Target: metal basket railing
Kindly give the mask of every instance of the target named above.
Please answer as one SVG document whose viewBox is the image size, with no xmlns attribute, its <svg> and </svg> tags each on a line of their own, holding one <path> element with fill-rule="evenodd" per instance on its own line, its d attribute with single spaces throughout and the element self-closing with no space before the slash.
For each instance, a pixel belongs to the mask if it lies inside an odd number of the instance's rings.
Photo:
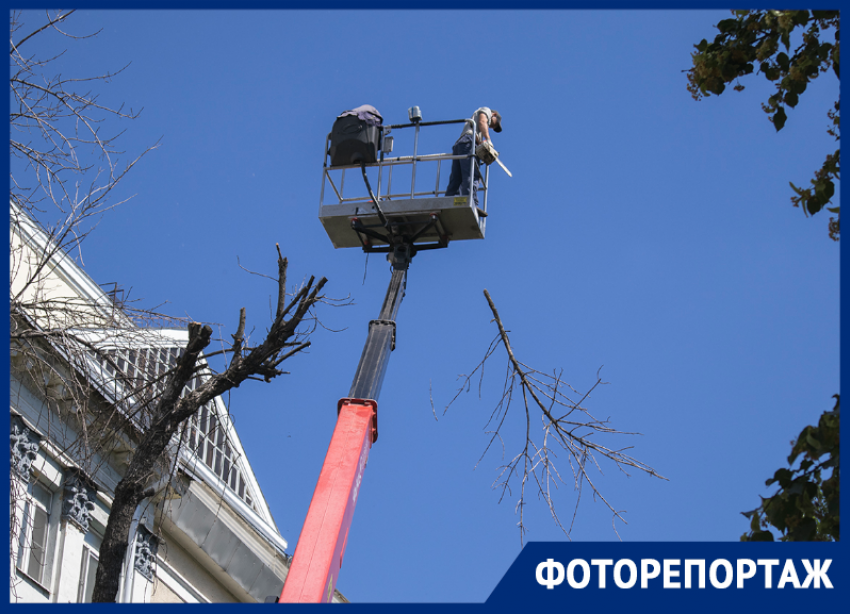
<svg viewBox="0 0 850 614">
<path fill-rule="evenodd" d="M 446 190 L 440 188 L 443 161 L 468 160 L 474 165 L 474 155 L 455 155 L 448 153 L 419 154 L 419 133 L 422 128 L 440 125 L 461 124 L 470 120 L 459 119 L 443 121 L 413 123 L 383 126 L 381 130 L 381 141 L 392 131 L 414 128 L 413 147 L 413 154 L 388 157 L 382 146 L 380 158 L 376 163 L 366 164 L 367 169 L 377 167 L 378 173 L 375 195 L 379 202 L 387 201 L 410 200 L 421 198 L 437 198 L 445 195 Z M 357 186 L 361 186 L 360 177 L 361 167 L 357 164 L 337 166 L 329 166 L 329 151 L 331 135 L 327 135 L 324 150 L 323 177 L 320 201 L 320 207 L 327 205 L 345 204 L 371 201 L 370 195 L 345 196 L 346 171 L 353 170 L 358 173 Z M 436 164 L 435 181 L 433 189 L 416 191 L 417 169 L 424 164 Z M 393 192 L 393 169 L 400 166 L 411 166 L 411 176 L 409 189 L 396 187 Z M 485 166 L 482 175 L 482 181 L 478 188 L 479 194 L 483 194 L 483 208 L 486 212 L 489 167 Z M 325 200 L 326 184 L 333 193 L 328 203 Z M 472 171 L 468 193 L 471 194 L 475 179 Z M 473 140 L 477 126 L 473 125 Z"/>
</svg>

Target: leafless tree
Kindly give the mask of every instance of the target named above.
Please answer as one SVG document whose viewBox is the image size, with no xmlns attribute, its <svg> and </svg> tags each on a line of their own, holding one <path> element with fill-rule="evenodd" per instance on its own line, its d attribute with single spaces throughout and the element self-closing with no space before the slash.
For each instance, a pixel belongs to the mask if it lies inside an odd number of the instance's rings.
<svg viewBox="0 0 850 614">
<path fill-rule="evenodd" d="M 205 403 L 250 379 L 259 376 L 266 382 L 283 373 L 278 367 L 282 361 L 309 346 L 309 341 L 299 340 L 298 328 L 313 305 L 323 298 L 320 293 L 327 280 L 323 277 L 315 285 L 312 277 L 287 304 L 285 290 L 287 260 L 279 255 L 279 290 L 276 314 L 267 335 L 258 346 L 248 347 L 245 336 L 245 309 L 241 309 L 238 327 L 229 350 L 232 354 L 229 366 L 224 372 L 212 376 L 189 394 L 183 395 L 184 386 L 195 376 L 199 355 L 211 342 L 212 328 L 195 322 L 189 324 L 189 341 L 166 382 L 164 390 L 151 413 L 151 420 L 123 478 L 118 484 L 100 552 L 100 556 L 92 599 L 96 602 L 114 602 L 118 591 L 120 570 L 128 545 L 128 538 L 134 512 L 142 500 L 153 495 L 152 484 L 156 478 L 156 464 L 178 432 L 180 425 L 198 411 Z"/>
<path fill-rule="evenodd" d="M 122 71 L 104 73 L 93 77 L 63 76 L 54 68 L 62 53 L 47 57 L 36 43 L 52 35 L 72 41 L 85 38 L 64 32 L 64 22 L 75 11 L 47 11 L 39 25 L 27 27 L 20 11 L 10 13 L 10 317 L 10 347 L 13 370 L 25 377 L 31 386 L 40 391 L 58 419 L 48 423 L 48 437 L 60 444 L 61 451 L 90 472 L 97 455 L 89 430 L 89 417 L 97 415 L 92 387 L 87 375 L 92 352 L 97 355 L 106 330 L 111 343 L 128 345 L 145 332 L 139 325 L 162 321 L 153 310 L 119 309 L 113 301 L 89 301 L 57 290 L 55 270 L 59 263 L 73 254 L 82 262 L 81 244 L 104 213 L 128 199 L 117 197 L 117 188 L 124 177 L 147 151 L 123 164 L 115 141 L 124 129 L 121 124 L 139 115 L 101 103 L 93 88 L 108 81 Z M 79 428 L 80 437 L 63 437 L 68 415 Z M 133 415 L 125 414 L 124 421 L 133 421 Z M 12 531 L 18 521 L 12 513 Z M 165 324 L 182 324 L 173 318 Z M 117 398 L 116 407 L 127 404 Z"/>
<path fill-rule="evenodd" d="M 118 186 L 127 173 L 152 147 L 122 166 L 116 143 L 125 123 L 139 115 L 103 104 L 92 88 L 104 84 L 122 71 L 108 72 L 92 77 L 64 76 L 53 67 L 64 52 L 48 57 L 32 46 L 51 34 L 71 42 L 97 35 L 76 36 L 63 30 L 65 23 L 73 11 L 46 11 L 38 25 L 27 28 L 20 11 L 10 13 L 10 219 L 13 230 L 10 234 L 10 335 L 13 364 L 22 365 L 57 410 L 75 408 L 78 416 L 90 415 L 91 383 L 84 377 L 90 357 L 78 351 L 82 346 L 97 354 L 99 345 L 108 336 L 112 343 L 127 345 L 144 333 L 143 328 L 155 323 L 185 327 L 183 320 L 165 317 L 149 309 L 135 309 L 130 305 L 106 300 L 94 302 L 58 290 L 54 270 L 63 259 L 74 257 L 82 263 L 82 243 L 106 212 L 129 199 L 116 197 Z M 73 445 L 85 447 L 86 420 L 78 420 L 84 440 Z M 76 458 L 92 457 L 77 450 Z"/>
<path fill-rule="evenodd" d="M 602 382 L 597 371 L 597 380 L 585 394 L 579 393 L 562 379 L 562 372 L 544 373 L 524 364 L 515 355 L 506 329 L 488 291 L 483 291 L 499 331 L 481 361 L 469 375 L 463 376 L 463 384 L 445 409 L 444 414 L 464 391 L 469 391 L 474 376 L 477 372 L 482 383 L 485 364 L 501 345 L 508 356 L 503 391 L 485 426 L 490 439 L 479 460 L 479 464 L 497 441 L 501 446 L 504 461 L 506 449 L 503 433 L 508 415 L 515 402 L 521 404 L 525 420 L 525 437 L 520 449 L 499 467 L 499 474 L 492 487 L 500 491 L 500 502 L 507 496 L 513 496 L 512 487 L 519 483 L 516 507 L 521 544 L 527 530 L 524 514 L 530 487 L 546 504 L 555 523 L 569 537 L 573 528 L 584 485 L 589 485 L 594 498 L 600 499 L 613 514 L 612 524 L 618 519 L 625 522 L 621 514 L 602 493 L 589 470 L 595 469 L 602 473 L 600 462 L 606 460 L 628 475 L 632 469 L 666 480 L 651 467 L 627 454 L 631 447 L 610 447 L 597 441 L 600 435 L 638 435 L 617 430 L 610 426 L 608 420 L 596 419 L 583 404 Z M 561 520 L 556 507 L 555 490 L 569 482 L 577 494 L 570 523 L 567 527 Z M 569 468 L 570 479 L 563 478 L 564 461 Z M 562 450 L 567 458 L 559 465 L 555 465 Z"/>
<path fill-rule="evenodd" d="M 321 292 L 327 280 L 311 278 L 289 297 L 286 290 L 288 263 L 278 249 L 277 304 L 271 325 L 260 343 L 254 345 L 246 336 L 246 315 L 243 307 L 232 342 L 223 351 L 230 361 L 222 373 L 211 373 L 203 352 L 212 342 L 212 327 L 194 322 L 188 322 L 188 342 L 181 352 L 163 353 L 161 359 L 129 360 L 120 357 L 149 347 L 156 338 L 156 331 L 138 325 L 150 322 L 157 314 L 137 310 L 131 318 L 110 301 L 112 312 L 97 301 L 57 295 L 47 275 L 11 309 L 12 370 L 43 398 L 48 408 L 47 437 L 60 446 L 60 452 L 92 477 L 107 459 L 123 453 L 127 467 L 116 487 L 101 547 L 92 601 L 116 602 L 123 561 L 128 547 L 134 513 L 141 502 L 161 492 L 171 479 L 175 460 L 185 439 L 183 424 L 209 402 L 251 378 L 267 382 L 285 373 L 279 368 L 282 362 L 310 346 L 311 308 L 325 298 Z M 21 520 L 15 518 L 13 506 L 11 531 L 16 535 Z M 23 261 L 28 263 L 30 250 L 22 250 Z M 28 278 L 28 268 L 24 265 L 21 276 Z"/>
<path fill-rule="evenodd" d="M 81 245 L 105 212 L 127 200 L 118 197 L 118 185 L 142 155 L 122 164 L 115 142 L 121 131 L 109 132 L 117 124 L 139 115 L 100 103 L 93 90 L 122 71 L 89 78 L 51 76 L 52 63 L 60 56 L 45 58 L 27 51 L 38 38 L 52 32 L 72 40 L 81 39 L 61 29 L 72 12 L 47 12 L 45 23 L 25 33 L 21 13 L 10 15 L 11 122 L 10 253 L 10 345 L 12 372 L 45 399 L 48 437 L 62 455 L 90 476 L 115 455 L 123 455 L 123 475 L 117 485 L 99 556 L 93 601 L 115 602 L 133 515 L 141 501 L 162 489 L 183 439 L 182 425 L 205 404 L 250 378 L 269 382 L 283 373 L 280 363 L 310 346 L 307 338 L 315 327 L 311 309 L 320 301 L 326 280 L 311 278 L 288 296 L 286 285 L 287 262 L 278 249 L 277 300 L 270 327 L 259 344 L 248 340 L 244 308 L 240 313 L 236 332 L 222 352 L 229 358 L 222 373 L 213 374 L 204 354 L 212 339 L 212 326 L 166 316 L 153 309 L 138 308 L 102 293 L 69 291 L 69 282 L 56 273 L 63 261 L 73 257 L 82 264 Z M 142 360 L 122 359 L 157 340 L 157 327 L 188 327 L 188 344 L 179 352 L 174 347 Z M 15 505 L 13 492 L 11 530 L 16 533 Z"/>
<path fill-rule="evenodd" d="M 116 190 L 125 176 L 153 146 L 127 162 L 122 162 L 124 152 L 117 149 L 117 140 L 124 131 L 123 124 L 138 117 L 139 113 L 102 103 L 98 94 L 92 90 L 117 76 L 126 68 L 89 77 L 65 76 L 52 68 L 64 52 L 51 57 L 43 57 L 37 52 L 29 53 L 33 43 L 49 33 L 57 34 L 72 41 L 97 35 L 75 36 L 61 29 L 74 10 L 66 11 L 47 11 L 44 25 L 26 32 L 20 11 L 10 14 L 10 167 L 10 199 L 25 213 L 41 223 L 48 235 L 52 248 L 47 260 L 62 252 L 80 254 L 79 245 L 105 212 L 129 199 L 117 197 Z"/>
</svg>

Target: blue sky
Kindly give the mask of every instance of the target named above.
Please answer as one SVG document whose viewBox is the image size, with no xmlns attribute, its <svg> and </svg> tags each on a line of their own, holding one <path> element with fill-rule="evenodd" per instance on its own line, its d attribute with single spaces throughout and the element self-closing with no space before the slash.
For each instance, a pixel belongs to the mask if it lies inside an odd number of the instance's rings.
<svg viewBox="0 0 850 614">
<path fill-rule="evenodd" d="M 591 387 L 601 366 L 603 381 L 585 405 L 619 429 L 644 435 L 615 441 L 670 480 L 625 475 L 608 465 L 596 484 L 629 522 L 616 528 L 624 541 L 736 541 L 749 525 L 739 512 L 756 507 L 766 479 L 785 462 L 793 438 L 832 404 L 839 387 L 839 246 L 827 238 L 827 213 L 808 218 L 791 206 L 789 181 L 805 185 L 835 144 L 825 131 L 839 83 L 830 72 L 813 83 L 778 134 L 759 105 L 772 91 L 760 76 L 742 81 L 747 89 L 695 102 L 685 88 L 692 45 L 712 36 L 727 11 L 357 11 L 79 11 L 65 28 L 80 34 L 102 29 L 97 37 L 68 45 L 47 36 L 39 44 L 70 49 L 56 65 L 65 74 L 93 75 L 131 65 L 102 90 L 102 101 L 145 110 L 121 138 L 128 157 L 161 140 L 128 177 L 121 191 L 136 198 L 108 215 L 84 245 L 85 269 L 98 283 L 117 282 L 150 307 L 220 325 L 228 339 L 244 305 L 258 336 L 267 324 L 275 285 L 240 268 L 275 274 L 276 241 L 290 261 L 290 280 L 326 275 L 328 297 L 352 297 L 354 306 L 319 308 L 321 323 L 309 352 L 286 363 L 291 374 L 269 384 L 244 384 L 230 398 L 237 429 L 283 536 L 295 547 L 335 422 L 337 400 L 347 394 L 370 319 L 377 317 L 390 275 L 382 256 L 333 248 L 318 219 L 323 141 L 338 113 L 366 102 L 379 108 L 387 123 L 406 122 L 408 106 L 419 105 L 426 121 L 467 117 L 481 104 L 500 110 L 505 130 L 493 138 L 513 178 L 492 167 L 487 239 L 454 244 L 414 258 L 398 322 L 397 342 L 379 403 L 380 434 L 366 470 L 338 587 L 353 602 L 483 602 L 521 549 L 514 502 L 490 489 L 501 459 L 492 451 L 474 469 L 488 441 L 483 429 L 504 381 L 504 353 L 489 362 L 481 393 L 464 394 L 443 414 L 463 375 L 476 367 L 497 331 L 481 291 L 490 290 L 521 360 L 542 371 L 563 370 L 564 379 L 581 392 Z M 575 541 L 616 541 L 609 510 L 585 494 L 571 535 Z M 526 512 L 529 541 L 564 540 L 541 501 L 531 500 Z M 507 454 L 522 443 L 524 420 L 518 412 L 507 419 Z M 555 501 L 568 520 L 576 497 L 571 487 L 562 486 Z"/>
</svg>

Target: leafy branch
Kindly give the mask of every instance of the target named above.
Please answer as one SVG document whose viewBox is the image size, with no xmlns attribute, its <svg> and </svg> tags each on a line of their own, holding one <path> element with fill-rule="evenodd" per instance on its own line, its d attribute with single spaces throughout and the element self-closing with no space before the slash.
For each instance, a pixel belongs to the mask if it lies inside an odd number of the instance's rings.
<svg viewBox="0 0 850 614">
<path fill-rule="evenodd" d="M 812 80 L 830 71 L 840 80 L 840 30 L 839 11 L 819 11 L 735 10 L 733 18 L 722 20 L 716 26 L 719 32 L 711 43 L 704 39 L 696 46 L 692 58 L 693 65 L 687 72 L 688 90 L 696 101 L 706 96 L 723 94 L 727 84 L 735 83 L 734 90 L 741 91 L 745 88 L 738 79 L 754 72 L 759 73 L 776 86 L 776 92 L 761 106 L 778 132 L 786 125 L 787 117 L 786 107 L 794 108 Z M 835 184 L 840 178 L 839 149 L 833 154 L 828 155 L 822 167 L 816 171 L 809 188 L 802 188 L 790 183 L 795 195 L 790 198 L 793 206 L 800 207 L 807 216 L 826 208 L 837 217 L 829 219 L 829 237 L 837 241 L 840 235 L 840 206 L 827 207 L 835 193 Z M 827 133 L 839 141 L 840 105 L 838 99 L 827 113 L 830 123 Z M 802 41 L 792 50 L 792 35 L 797 29 Z M 832 42 L 826 40 L 830 33 L 835 36 Z"/>
<path fill-rule="evenodd" d="M 790 467 L 802 456 L 799 466 L 795 468 L 781 468 L 766 483 L 767 487 L 777 483 L 779 491 L 771 497 L 763 498 L 760 507 L 742 514 L 750 520 L 750 532 L 743 535 L 740 541 L 775 541 L 771 528 L 780 532 L 780 541 L 838 541 L 840 530 L 839 502 L 840 498 L 840 439 L 839 435 L 840 417 L 840 395 L 833 395 L 836 400 L 834 410 L 823 413 L 817 426 L 806 426 L 793 444 L 788 460 Z"/>
</svg>

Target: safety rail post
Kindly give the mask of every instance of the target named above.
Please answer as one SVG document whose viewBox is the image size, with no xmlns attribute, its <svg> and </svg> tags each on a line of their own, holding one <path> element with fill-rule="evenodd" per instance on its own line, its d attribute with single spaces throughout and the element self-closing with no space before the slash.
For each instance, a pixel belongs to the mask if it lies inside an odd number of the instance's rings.
<svg viewBox="0 0 850 614">
<path fill-rule="evenodd" d="M 489 188 L 489 170 L 490 166 L 486 164 L 485 168 L 485 172 L 483 178 L 483 193 L 482 210 L 486 213 L 488 209 L 487 208 Z"/>
<path fill-rule="evenodd" d="M 413 157 L 411 173 L 411 190 L 410 199 L 414 198 L 415 187 L 416 167 L 416 158 L 418 151 L 418 146 L 420 127 L 420 122 L 415 120 L 415 131 L 414 140 Z"/>
<path fill-rule="evenodd" d="M 379 139 L 380 147 L 381 151 L 378 163 L 378 175 L 376 197 L 379 201 L 381 197 L 382 175 L 384 164 L 383 164 L 385 155 L 384 146 L 384 129 L 382 126 L 379 132 Z"/>
<path fill-rule="evenodd" d="M 323 162 L 323 174 L 320 198 L 320 214 L 321 212 L 321 208 L 324 204 L 325 181 L 329 180 L 327 163 L 331 134 L 332 133 L 328 133 L 325 144 Z"/>
<path fill-rule="evenodd" d="M 468 198 L 469 196 L 469 206 L 475 206 L 474 192 L 476 179 L 475 178 L 475 171 L 477 167 L 475 160 L 476 139 L 478 134 L 477 129 L 477 125 L 473 117 L 472 128 L 473 128 L 472 135 L 472 151 L 469 157 L 470 168 L 469 191 Z"/>
</svg>

